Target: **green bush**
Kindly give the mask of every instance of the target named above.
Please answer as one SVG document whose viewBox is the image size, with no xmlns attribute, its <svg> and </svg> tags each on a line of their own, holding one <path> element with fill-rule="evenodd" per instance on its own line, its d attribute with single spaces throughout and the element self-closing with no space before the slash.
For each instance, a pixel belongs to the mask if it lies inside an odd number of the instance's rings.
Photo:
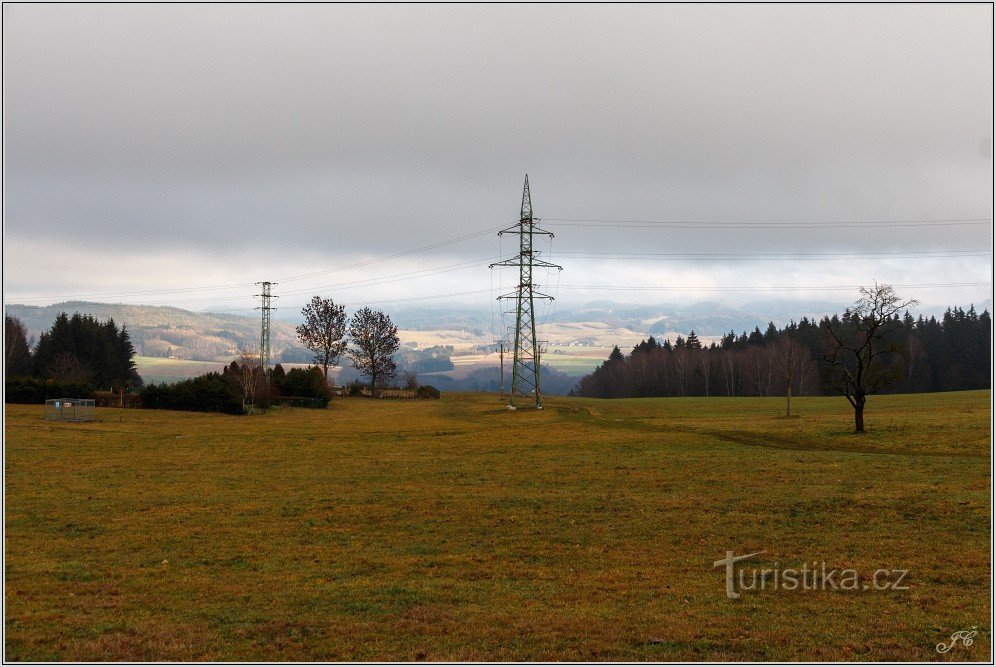
<svg viewBox="0 0 996 667">
<path fill-rule="evenodd" d="M 310 399 L 299 403 L 301 406 L 314 407 L 316 400 L 321 407 L 326 407 L 331 398 L 331 393 L 321 369 L 316 366 L 310 366 L 304 369 L 300 368 L 293 368 L 282 376 L 275 373 L 271 374 L 271 380 L 280 396 L 289 399 Z M 281 404 L 294 404 L 282 399 Z"/>
<path fill-rule="evenodd" d="M 5 377 L 5 403 L 42 404 L 48 399 L 59 398 L 90 398 L 93 394 L 94 388 L 86 384 L 63 382 L 39 378 L 15 377 Z"/>
<path fill-rule="evenodd" d="M 234 385 L 219 373 L 210 373 L 173 384 L 147 385 L 139 391 L 143 408 L 219 412 L 241 415 L 244 411 L 242 398 Z"/>
<path fill-rule="evenodd" d="M 417 399 L 440 399 L 440 394 L 439 390 L 431 386 L 419 386 L 416 392 Z"/>
</svg>

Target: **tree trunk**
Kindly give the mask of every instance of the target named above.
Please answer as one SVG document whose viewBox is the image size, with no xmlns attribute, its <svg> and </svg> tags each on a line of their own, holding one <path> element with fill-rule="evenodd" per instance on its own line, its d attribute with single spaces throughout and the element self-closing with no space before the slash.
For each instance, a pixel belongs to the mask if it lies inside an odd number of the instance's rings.
<svg viewBox="0 0 996 667">
<path fill-rule="evenodd" d="M 855 433 L 862 433 L 865 431 L 864 426 L 864 418 L 863 414 L 864 408 L 864 400 L 860 400 L 855 403 L 854 409 L 855 413 Z"/>
<path fill-rule="evenodd" d="M 791 400 L 792 394 L 791 381 L 787 388 L 787 398 L 786 413 L 786 417 L 791 417 Z"/>
<path fill-rule="evenodd" d="M 378 367 L 377 360 L 374 354 L 371 354 L 370 357 L 371 379 L 371 396 L 376 398 L 377 394 L 376 384 L 376 380 L 378 373 Z"/>
</svg>

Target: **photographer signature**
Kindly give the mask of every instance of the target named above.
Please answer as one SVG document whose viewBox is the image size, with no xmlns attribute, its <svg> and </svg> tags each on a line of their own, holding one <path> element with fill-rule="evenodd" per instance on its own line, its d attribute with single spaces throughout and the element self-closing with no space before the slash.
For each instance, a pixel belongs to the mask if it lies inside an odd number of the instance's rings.
<svg viewBox="0 0 996 667">
<path fill-rule="evenodd" d="M 940 643 L 936 646 L 936 651 L 942 654 L 950 652 L 960 641 L 966 647 L 972 646 L 974 638 L 978 633 L 977 626 L 972 626 L 972 630 L 960 630 L 952 634 L 950 644 Z"/>
</svg>

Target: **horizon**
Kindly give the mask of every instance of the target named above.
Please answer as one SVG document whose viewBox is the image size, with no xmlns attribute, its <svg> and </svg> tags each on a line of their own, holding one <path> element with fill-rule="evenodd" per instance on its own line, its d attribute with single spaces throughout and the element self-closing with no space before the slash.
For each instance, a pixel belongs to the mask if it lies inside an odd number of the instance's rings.
<svg viewBox="0 0 996 667">
<path fill-rule="evenodd" d="M 509 273 L 486 268 L 510 252 L 496 234 L 516 216 L 524 173 L 530 173 L 535 214 L 557 235 L 541 254 L 565 268 L 536 278 L 566 305 L 646 294 L 638 303 L 720 302 L 729 307 L 772 298 L 852 302 L 858 286 L 884 281 L 925 304 L 970 304 L 992 298 L 992 111 L 991 8 L 980 6 L 577 7 L 565 32 L 559 7 L 123 6 L 4 6 L 5 130 L 4 302 L 32 304 L 78 298 L 252 313 L 256 281 L 273 280 L 279 307 L 297 309 L 314 293 L 357 305 L 488 303 L 512 283 Z M 507 50 L 508 37 L 535 45 L 539 58 Z M 506 103 L 524 94 L 533 102 L 524 109 Z"/>
</svg>

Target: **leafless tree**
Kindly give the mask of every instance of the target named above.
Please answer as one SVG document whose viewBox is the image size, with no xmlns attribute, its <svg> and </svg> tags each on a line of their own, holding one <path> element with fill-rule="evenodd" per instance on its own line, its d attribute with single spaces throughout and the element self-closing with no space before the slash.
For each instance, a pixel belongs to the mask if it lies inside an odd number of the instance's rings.
<svg viewBox="0 0 996 667">
<path fill-rule="evenodd" d="M 914 371 L 918 365 L 926 359 L 926 352 L 922 343 L 913 333 L 908 333 L 906 341 L 907 356 L 907 391 L 913 391 L 913 383 Z"/>
<path fill-rule="evenodd" d="M 786 391 L 786 417 L 791 417 L 791 402 L 793 391 L 793 387 L 799 380 L 803 372 L 805 360 L 809 356 L 805 348 L 794 338 L 787 334 L 783 334 L 780 339 L 773 343 L 771 349 L 775 359 L 777 367 L 785 381 Z"/>
<path fill-rule="evenodd" d="M 726 349 L 721 352 L 720 360 L 724 378 L 725 388 L 728 396 L 734 396 L 738 394 L 737 357 L 733 351 L 734 350 Z"/>
<path fill-rule="evenodd" d="M 407 370 L 402 375 L 402 381 L 405 388 L 410 391 L 414 391 L 418 389 L 419 385 L 417 374 L 411 370 Z"/>
<path fill-rule="evenodd" d="M 265 377 L 260 360 L 259 353 L 251 350 L 246 349 L 241 351 L 240 355 L 235 361 L 234 378 L 243 394 L 243 399 L 245 404 L 253 403 L 259 396 L 265 384 Z"/>
<path fill-rule="evenodd" d="M 688 394 L 688 376 L 690 371 L 691 359 L 690 361 L 691 351 L 686 347 L 675 348 L 672 356 L 674 364 L 674 378 L 676 385 L 678 396 L 684 396 Z"/>
<path fill-rule="evenodd" d="M 696 350 L 696 352 L 698 369 L 702 377 L 703 386 L 706 397 L 710 396 L 710 389 L 712 362 L 712 351 L 705 347 Z"/>
<path fill-rule="evenodd" d="M 48 367 L 48 375 L 51 379 L 69 383 L 86 384 L 91 380 L 91 374 L 88 368 L 73 354 L 68 352 L 64 352 L 57 355 Z"/>
<path fill-rule="evenodd" d="M 742 374 L 745 382 L 757 396 L 771 396 L 774 372 L 772 355 L 769 350 L 759 347 L 751 347 L 744 351 L 741 356 Z"/>
<path fill-rule="evenodd" d="M 878 391 L 894 381 L 896 364 L 888 363 L 901 351 L 892 335 L 903 325 L 897 314 L 902 310 L 918 303 L 914 300 L 902 300 L 891 285 L 876 283 L 873 287 L 860 289 L 861 297 L 856 301 L 855 306 L 844 313 L 842 317 L 824 324 L 821 346 L 821 355 L 829 367 L 829 379 L 834 389 L 845 396 L 854 409 L 855 432 L 864 432 L 864 410 L 868 395 Z"/>
</svg>

